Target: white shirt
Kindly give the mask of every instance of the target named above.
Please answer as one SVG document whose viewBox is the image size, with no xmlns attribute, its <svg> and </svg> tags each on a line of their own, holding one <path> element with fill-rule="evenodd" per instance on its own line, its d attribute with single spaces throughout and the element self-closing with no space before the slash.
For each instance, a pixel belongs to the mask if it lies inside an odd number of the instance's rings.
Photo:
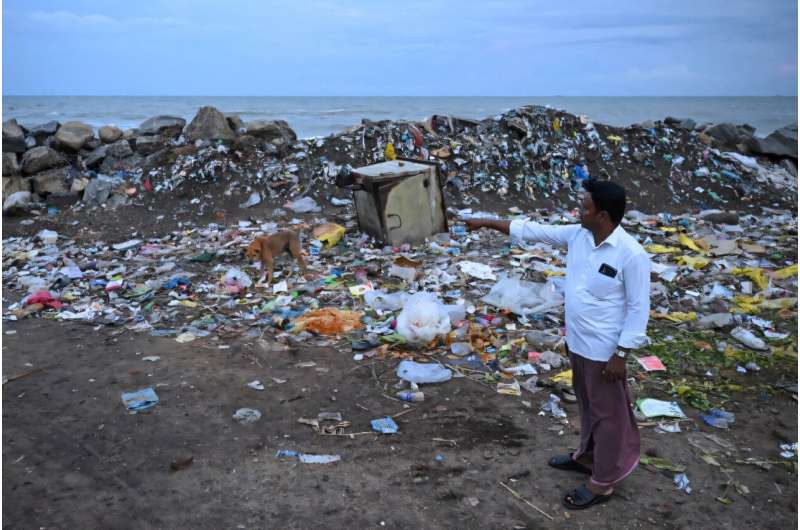
<svg viewBox="0 0 800 530">
<path fill-rule="evenodd" d="M 619 346 L 627 348 L 639 348 L 649 343 L 646 333 L 650 301 L 650 262 L 648 254 L 635 239 L 619 226 L 602 242 L 595 247 L 592 233 L 579 225 L 545 225 L 530 221 L 516 220 L 510 223 L 510 234 L 513 239 L 542 242 L 567 247 L 567 268 L 565 286 L 565 306 L 566 338 L 570 351 L 590 360 L 607 362 Z M 601 267 L 607 274 L 601 273 Z"/>
</svg>

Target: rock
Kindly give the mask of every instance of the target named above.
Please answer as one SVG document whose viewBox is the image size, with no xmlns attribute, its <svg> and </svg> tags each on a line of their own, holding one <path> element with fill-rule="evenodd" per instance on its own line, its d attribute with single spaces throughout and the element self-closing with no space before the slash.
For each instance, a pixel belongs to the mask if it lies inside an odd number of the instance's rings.
<svg viewBox="0 0 800 530">
<path fill-rule="evenodd" d="M 67 164 L 66 159 L 59 153 L 53 149 L 45 146 L 39 146 L 29 150 L 24 153 L 21 164 L 23 173 L 27 175 L 31 175 L 46 170 L 63 166 Z"/>
<path fill-rule="evenodd" d="M 231 114 L 226 114 L 225 116 L 229 126 L 234 132 L 239 133 L 244 127 L 244 123 L 240 116 Z"/>
<path fill-rule="evenodd" d="M 140 155 L 135 153 L 122 159 L 107 155 L 98 169 L 100 173 L 108 174 L 112 174 L 118 171 L 132 171 L 142 167 L 142 162 L 144 158 Z"/>
<path fill-rule="evenodd" d="M 234 140 L 236 135 L 229 125 L 224 115 L 214 107 L 207 106 L 201 108 L 186 129 L 187 138 L 192 142 L 199 140 Z"/>
<path fill-rule="evenodd" d="M 699 133 L 697 139 L 698 137 L 698 141 L 705 145 L 711 145 L 712 141 L 713 141 L 711 137 L 708 135 L 704 133 Z"/>
<path fill-rule="evenodd" d="M 243 134 L 238 136 L 234 146 L 235 149 L 254 150 L 260 148 L 264 144 L 263 140 L 251 135 L 247 134 Z"/>
<path fill-rule="evenodd" d="M 788 159 L 782 159 L 779 164 L 782 167 L 791 174 L 795 179 L 798 175 L 798 168 L 796 163 Z"/>
<path fill-rule="evenodd" d="M 281 140 L 287 143 L 291 143 L 296 141 L 297 137 L 295 133 L 289 126 L 287 122 L 283 120 L 275 120 L 271 121 L 265 120 L 256 120 L 245 123 L 247 134 L 260 138 L 267 141 Z"/>
<path fill-rule="evenodd" d="M 754 154 L 779 157 L 789 157 L 796 160 L 798 156 L 798 141 L 797 126 L 792 126 L 779 129 L 763 139 L 755 137 L 749 138 L 745 144 L 750 153 Z"/>
<path fill-rule="evenodd" d="M 32 201 L 32 195 L 30 191 L 19 191 L 10 195 L 3 201 L 3 214 L 11 215 L 24 212 L 30 208 Z"/>
<path fill-rule="evenodd" d="M 639 163 L 642 163 L 646 159 L 646 155 L 642 152 L 638 150 L 635 150 L 631 155 L 634 160 Z"/>
<path fill-rule="evenodd" d="M 21 127 L 17 123 L 15 119 L 11 119 L 3 122 L 2 138 L 3 146 L 3 152 L 23 153 L 26 149 L 25 138 L 25 134 Z"/>
<path fill-rule="evenodd" d="M 54 135 L 55 135 L 60 125 L 60 123 L 56 121 L 51 121 L 46 123 L 34 126 L 29 130 L 29 134 L 36 139 L 38 145 L 44 145 L 45 139 Z"/>
<path fill-rule="evenodd" d="M 84 150 L 89 151 L 85 155 L 103 145 L 102 141 L 99 138 L 93 137 L 87 141 L 84 146 Z"/>
<path fill-rule="evenodd" d="M 60 145 L 76 152 L 83 148 L 86 143 L 94 137 L 94 133 L 92 129 L 89 125 L 75 121 L 70 121 L 61 125 L 56 133 L 55 137 Z"/>
<path fill-rule="evenodd" d="M 179 137 L 183 129 L 186 124 L 186 120 L 180 117 L 164 115 L 160 115 L 146 120 L 138 127 L 138 134 L 143 135 L 160 135 L 172 139 Z"/>
<path fill-rule="evenodd" d="M 107 152 L 108 146 L 102 145 L 95 149 L 84 159 L 84 163 L 87 168 L 93 167 L 97 165 L 105 159 Z"/>
<path fill-rule="evenodd" d="M 72 172 L 69 168 L 58 168 L 40 172 L 29 178 L 32 182 L 34 192 L 40 195 L 57 194 L 68 194 L 70 187 L 68 181 L 71 180 Z"/>
<path fill-rule="evenodd" d="M 734 212 L 714 212 L 701 216 L 702 219 L 708 222 L 716 224 L 737 225 L 739 224 L 739 216 Z"/>
<path fill-rule="evenodd" d="M 14 193 L 22 191 L 30 192 L 31 186 L 30 180 L 19 176 L 8 177 L 4 175 L 2 178 L 2 198 L 4 202 L 8 197 Z"/>
<path fill-rule="evenodd" d="M 164 140 L 158 135 L 144 135 L 142 136 L 137 136 L 135 140 L 135 151 L 140 154 L 147 155 L 155 152 L 162 148 L 164 144 Z"/>
<path fill-rule="evenodd" d="M 2 177 L 9 177 L 18 175 L 20 169 L 16 153 L 9 152 L 7 153 L 3 153 L 2 168 Z"/>
<path fill-rule="evenodd" d="M 129 143 L 127 139 L 122 139 L 115 142 L 107 147 L 106 152 L 107 156 L 114 157 L 118 159 L 122 159 L 131 156 L 134 152 Z"/>
<path fill-rule="evenodd" d="M 692 131 L 697 127 L 697 123 L 693 120 L 691 118 L 687 118 L 687 119 L 681 121 L 676 126 L 680 128 L 688 131 Z"/>
<path fill-rule="evenodd" d="M 139 133 L 139 132 L 138 128 L 131 128 L 133 129 L 128 129 L 124 131 L 123 130 L 123 134 L 122 138 L 126 140 L 131 140 L 135 138 Z"/>
<path fill-rule="evenodd" d="M 98 132 L 99 137 L 102 142 L 106 144 L 111 144 L 121 139 L 123 135 L 122 129 L 113 126 L 107 125 L 100 128 Z"/>
<path fill-rule="evenodd" d="M 102 205 L 112 201 L 116 206 L 119 202 L 118 200 L 110 201 L 108 200 L 115 196 L 121 196 L 124 200 L 125 196 L 124 183 L 123 179 L 116 177 L 110 177 L 106 175 L 100 175 L 90 180 L 83 191 L 83 201 L 90 205 Z"/>
<path fill-rule="evenodd" d="M 70 193 L 77 195 L 81 193 L 89 183 L 89 179 L 85 177 L 81 177 L 79 178 L 75 178 L 72 182 L 70 190 Z"/>
<path fill-rule="evenodd" d="M 705 134 L 723 145 L 732 146 L 736 144 L 739 137 L 739 133 L 737 128 L 735 125 L 728 123 L 721 123 L 713 126 L 705 130 Z"/>
<path fill-rule="evenodd" d="M 664 123 L 670 126 L 678 126 L 682 121 L 682 120 L 671 116 L 667 116 L 664 120 Z"/>
</svg>

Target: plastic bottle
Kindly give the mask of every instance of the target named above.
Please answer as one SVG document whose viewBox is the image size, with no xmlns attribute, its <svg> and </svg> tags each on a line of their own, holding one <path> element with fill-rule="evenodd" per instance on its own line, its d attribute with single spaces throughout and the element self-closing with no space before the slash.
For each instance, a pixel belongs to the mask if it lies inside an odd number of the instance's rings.
<svg viewBox="0 0 800 530">
<path fill-rule="evenodd" d="M 396 396 L 402 401 L 415 402 L 423 402 L 425 398 L 424 393 L 420 391 L 415 392 L 409 391 L 400 391 L 402 392 L 397 392 Z"/>
</svg>

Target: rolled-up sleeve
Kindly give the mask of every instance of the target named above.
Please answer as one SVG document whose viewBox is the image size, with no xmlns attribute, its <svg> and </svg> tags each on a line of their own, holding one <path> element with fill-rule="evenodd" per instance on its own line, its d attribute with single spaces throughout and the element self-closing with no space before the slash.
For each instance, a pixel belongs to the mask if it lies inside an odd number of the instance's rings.
<svg viewBox="0 0 800 530">
<path fill-rule="evenodd" d="M 509 229 L 509 233 L 512 239 L 516 241 L 543 242 L 552 245 L 567 246 L 569 241 L 576 235 L 581 228 L 579 224 L 565 225 L 547 225 L 525 220 L 513 220 L 510 224 Z"/>
<path fill-rule="evenodd" d="M 626 301 L 626 315 L 618 343 L 618 346 L 626 348 L 639 348 L 645 346 L 650 342 L 646 332 L 649 315 L 650 299 L 650 277 L 651 267 L 649 258 L 646 253 L 639 253 L 630 258 L 623 268 L 623 273 Z"/>
</svg>

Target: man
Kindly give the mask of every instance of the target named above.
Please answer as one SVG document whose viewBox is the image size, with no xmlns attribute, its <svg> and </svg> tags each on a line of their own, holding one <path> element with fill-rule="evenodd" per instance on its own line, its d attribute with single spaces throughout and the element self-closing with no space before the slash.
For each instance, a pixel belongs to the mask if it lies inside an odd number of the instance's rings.
<svg viewBox="0 0 800 530">
<path fill-rule="evenodd" d="M 626 378 L 625 358 L 629 351 L 647 345 L 646 330 L 649 312 L 650 266 L 649 257 L 637 241 L 620 226 L 625 210 L 625 190 L 614 182 L 591 180 L 584 181 L 580 225 L 544 225 L 534 222 L 473 219 L 465 222 L 470 230 L 489 228 L 508 234 L 513 238 L 567 247 L 567 268 L 565 286 L 566 343 L 573 371 L 573 385 L 578 402 L 581 421 L 580 448 L 574 453 L 554 457 L 547 463 L 557 469 L 582 472 L 591 475 L 589 482 L 566 494 L 562 501 L 568 509 L 582 509 L 610 500 L 614 485 L 633 471 L 639 461 L 640 441 Z"/>
</svg>

